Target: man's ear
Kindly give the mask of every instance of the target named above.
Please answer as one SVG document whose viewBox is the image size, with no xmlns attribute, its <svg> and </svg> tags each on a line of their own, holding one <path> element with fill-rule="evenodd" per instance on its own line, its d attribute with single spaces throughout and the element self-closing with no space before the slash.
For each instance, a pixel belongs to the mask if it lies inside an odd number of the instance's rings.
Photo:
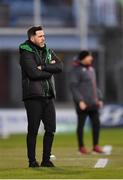
<svg viewBox="0 0 123 180">
<path fill-rule="evenodd" d="M 30 40 L 33 42 L 34 42 L 34 36 L 31 36 Z"/>
</svg>

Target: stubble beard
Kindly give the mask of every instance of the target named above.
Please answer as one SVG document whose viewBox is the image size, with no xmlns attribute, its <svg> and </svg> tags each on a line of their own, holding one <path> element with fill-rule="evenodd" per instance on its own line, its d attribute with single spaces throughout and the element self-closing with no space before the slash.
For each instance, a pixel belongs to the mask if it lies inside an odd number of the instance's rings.
<svg viewBox="0 0 123 180">
<path fill-rule="evenodd" d="M 45 45 L 45 41 L 41 43 L 40 42 L 40 47 L 44 47 Z"/>
</svg>

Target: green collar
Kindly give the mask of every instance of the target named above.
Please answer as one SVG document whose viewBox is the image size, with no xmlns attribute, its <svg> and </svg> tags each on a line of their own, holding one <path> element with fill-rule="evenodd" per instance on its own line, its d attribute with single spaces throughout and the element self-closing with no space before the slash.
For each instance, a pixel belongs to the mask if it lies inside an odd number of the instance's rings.
<svg viewBox="0 0 123 180">
<path fill-rule="evenodd" d="M 32 48 L 26 43 L 24 43 L 19 46 L 21 50 L 22 49 L 30 52 L 34 52 Z"/>
<path fill-rule="evenodd" d="M 24 43 L 19 46 L 20 49 L 25 50 L 29 52 L 37 53 L 37 51 L 30 46 L 27 42 Z M 44 51 L 45 49 L 45 54 L 47 58 L 46 58 L 48 63 L 50 63 L 51 59 L 51 50 L 45 46 Z"/>
</svg>

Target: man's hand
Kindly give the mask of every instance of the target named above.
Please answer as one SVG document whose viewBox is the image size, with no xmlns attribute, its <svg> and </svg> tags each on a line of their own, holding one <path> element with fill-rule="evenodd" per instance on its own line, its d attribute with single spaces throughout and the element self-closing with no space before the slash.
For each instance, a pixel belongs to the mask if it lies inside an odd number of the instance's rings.
<svg viewBox="0 0 123 180">
<path fill-rule="evenodd" d="M 53 60 L 49 63 L 51 64 L 55 64 L 56 62 L 57 61 Z"/>
<path fill-rule="evenodd" d="M 101 109 L 104 105 L 103 101 L 98 101 L 98 105 Z"/>
<path fill-rule="evenodd" d="M 49 63 L 51 64 L 55 64 L 56 62 L 57 61 L 53 60 Z M 42 70 L 42 67 L 40 66 L 36 67 L 40 70 Z"/>
<path fill-rule="evenodd" d="M 40 66 L 36 67 L 40 70 L 42 70 L 42 67 Z"/>
<path fill-rule="evenodd" d="M 80 101 L 79 104 L 79 106 L 81 110 L 85 110 L 87 107 L 86 103 L 84 101 Z"/>
</svg>

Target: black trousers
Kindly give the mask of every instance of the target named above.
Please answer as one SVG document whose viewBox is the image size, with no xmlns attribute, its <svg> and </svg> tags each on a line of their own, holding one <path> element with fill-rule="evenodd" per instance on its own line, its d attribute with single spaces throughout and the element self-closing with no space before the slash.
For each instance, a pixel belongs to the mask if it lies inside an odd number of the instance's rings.
<svg viewBox="0 0 123 180">
<path fill-rule="evenodd" d="M 43 99 L 33 99 L 25 100 L 24 102 L 27 114 L 28 124 L 27 143 L 27 153 L 29 161 L 30 162 L 32 162 L 36 160 L 36 142 L 38 131 L 40 125 L 41 119 L 44 125 L 45 133 L 43 139 L 43 154 L 42 161 L 45 162 L 49 161 L 50 158 L 52 145 L 54 137 L 54 133 L 56 129 L 56 117 L 54 103 L 52 99 L 45 99 L 41 98 Z"/>
<path fill-rule="evenodd" d="M 93 145 L 93 146 L 98 145 L 99 141 L 100 126 L 100 122 L 98 109 L 94 109 L 86 110 L 82 111 L 79 107 L 76 107 L 77 115 L 78 118 L 76 119 L 78 120 L 77 123 L 77 137 L 79 150 L 83 145 L 84 147 L 84 128 L 85 122 L 88 116 L 89 116 L 91 122 L 92 128 Z"/>
</svg>

